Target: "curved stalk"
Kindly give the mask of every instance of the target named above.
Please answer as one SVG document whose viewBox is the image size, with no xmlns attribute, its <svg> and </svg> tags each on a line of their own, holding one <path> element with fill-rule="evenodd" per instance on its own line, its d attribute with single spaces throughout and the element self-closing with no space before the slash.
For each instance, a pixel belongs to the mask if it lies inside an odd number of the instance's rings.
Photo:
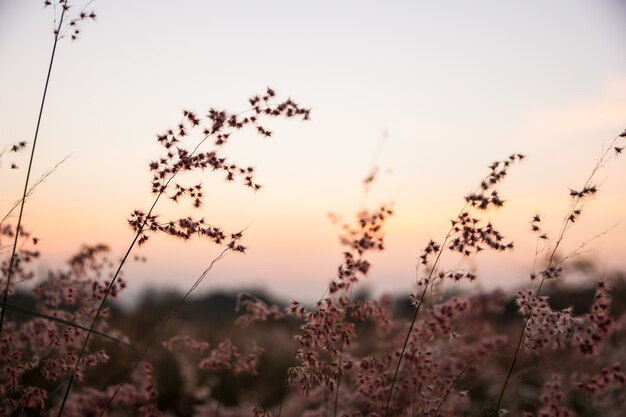
<svg viewBox="0 0 626 417">
<path fill-rule="evenodd" d="M 454 225 L 448 232 L 442 244 L 433 264 L 433 266 L 430 271 L 417 305 L 402 348 L 394 374 L 387 398 L 384 417 L 388 417 L 389 413 L 389 407 L 392 399 L 393 391 L 405 352 L 418 316 L 421 307 L 424 301 L 426 293 L 442 254 L 451 235 L 454 230 Z M 456 217 L 458 219 L 468 206 L 467 202 Z"/>
<path fill-rule="evenodd" d="M 29 183 L 35 152 L 42 117 L 48 88 L 56 50 L 58 41 L 60 37 L 60 32 L 65 14 L 67 8 L 63 7 L 58 27 L 54 35 L 54 41 L 43 93 L 34 136 L 33 143 L 30 155 L 28 168 L 23 191 L 18 219 L 16 227 L 12 253 L 9 262 L 9 267 L 5 287 L 3 292 L 2 303 L 6 304 L 12 276 L 16 267 L 16 255 L 24 208 L 29 188 Z M 1 338 L 5 315 L 5 310 L 3 307 L 0 314 L 0 336 Z"/>
<path fill-rule="evenodd" d="M 563 220 L 560 231 L 554 246 L 547 261 L 547 267 L 552 266 L 556 255 L 557 251 L 564 239 L 566 232 L 574 221 L 573 216 L 576 210 L 582 208 L 581 202 L 584 198 L 579 194 L 573 197 L 568 211 Z M 530 316 L 524 319 L 523 327 L 510 365 L 502 388 L 500 392 L 495 411 L 496 415 L 500 409 L 505 392 L 512 375 L 516 363 L 519 356 Z M 595 175 L 610 159 L 610 155 L 617 141 L 622 136 L 616 136 L 605 149 L 602 150 L 600 158 L 592 170 L 582 188 L 585 189 L 590 186 Z M 534 296 L 539 296 L 547 275 L 543 275 Z"/>
<path fill-rule="evenodd" d="M 70 376 L 68 382 L 60 408 L 59 407 L 58 417 L 61 417 L 70 391 L 81 361 L 84 356 L 90 337 L 99 319 L 105 303 L 115 283 L 116 283 L 120 273 L 135 245 L 144 231 L 147 223 L 161 197 L 164 193 L 171 181 L 175 178 L 179 171 L 175 171 L 158 193 L 154 201 L 124 255 L 111 281 L 107 287 L 90 326 L 87 334 L 79 352 L 77 359 Z M 192 155 L 196 152 L 201 145 L 206 141 L 210 134 L 207 134 L 193 150 Z"/>
<path fill-rule="evenodd" d="M 152 345 L 153 345 L 161 331 L 178 310 L 186 301 L 191 294 L 198 286 L 208 273 L 213 267 L 215 263 L 222 259 L 227 255 L 229 248 L 226 248 L 216 257 L 199 277 L 178 304 L 175 306 L 161 323 L 157 329 L 143 349 L 140 355 L 126 373 L 123 379 L 118 385 L 109 399 L 101 411 L 100 417 L 104 416 L 107 410 L 122 387 L 130 377 L 132 373 L 141 362 Z"/>
</svg>

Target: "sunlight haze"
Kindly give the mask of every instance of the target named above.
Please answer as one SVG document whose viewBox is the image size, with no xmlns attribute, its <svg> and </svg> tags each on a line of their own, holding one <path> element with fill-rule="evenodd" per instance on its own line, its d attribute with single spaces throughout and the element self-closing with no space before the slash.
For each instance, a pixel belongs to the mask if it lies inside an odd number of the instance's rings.
<svg viewBox="0 0 626 417">
<path fill-rule="evenodd" d="M 238 112 L 249 108 L 248 98 L 272 86 L 280 97 L 288 97 L 311 110 L 311 121 L 272 120 L 273 137 L 264 139 L 250 133 L 233 136 L 223 153 L 242 165 L 254 165 L 261 190 L 254 192 L 238 183 L 224 183 L 222 174 L 204 173 L 205 203 L 201 209 L 164 204 L 159 213 L 193 214 L 230 231 L 243 230 L 247 254 L 230 254 L 216 266 L 200 290 L 247 287 L 264 288 L 283 297 L 314 300 L 321 296 L 341 261 L 338 229 L 326 216 L 331 211 L 350 223 L 359 209 L 392 203 L 396 212 L 386 225 L 386 251 L 371 257 L 373 267 L 364 285 L 375 291 L 409 292 L 414 287 L 416 258 L 429 239 L 443 240 L 452 219 L 487 172 L 489 163 L 518 152 L 528 157 L 512 168 L 499 190 L 507 205 L 489 217 L 517 247 L 511 254 L 480 254 L 464 267 L 478 271 L 478 285 L 512 287 L 526 281 L 536 247 L 529 223 L 536 212 L 546 219 L 547 230 L 555 236 L 569 204 L 569 189 L 583 186 L 604 145 L 626 128 L 626 5 L 621 1 L 381 1 L 252 2 L 109 0 L 94 2 L 98 21 L 84 23 L 78 41 L 59 41 L 33 169 L 34 179 L 65 157 L 70 156 L 36 191 L 25 208 L 25 226 L 41 239 L 41 269 L 64 261 L 83 243 L 107 242 L 120 256 L 133 238 L 127 219 L 133 209 L 147 209 L 152 201 L 148 163 L 161 155 L 155 135 L 177 124 L 184 108 L 204 116 L 211 106 Z M 0 150 L 20 140 L 31 142 L 52 44 L 52 10 L 39 1 L 1 0 L 0 9 Z M 584 254 L 607 270 L 626 268 L 626 166 L 619 158 L 600 171 L 600 191 L 564 242 L 563 256 L 600 233 Z M 157 235 L 135 253 L 149 260 L 126 267 L 130 297 L 148 286 L 186 290 L 222 249 L 207 241 L 184 242 Z M 21 193 L 28 155 L 11 156 L 20 169 L 11 171 L 7 160 L 0 165 L 0 208 L 6 212 Z M 375 165 L 380 171 L 366 196 L 362 182 Z M 450 267 L 458 266 L 458 258 L 449 257 Z"/>
</svg>

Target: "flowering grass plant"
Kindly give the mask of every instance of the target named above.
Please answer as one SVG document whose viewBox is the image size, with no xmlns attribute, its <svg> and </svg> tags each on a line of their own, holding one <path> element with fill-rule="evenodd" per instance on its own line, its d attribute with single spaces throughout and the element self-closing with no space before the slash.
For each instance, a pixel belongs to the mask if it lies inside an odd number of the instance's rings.
<svg viewBox="0 0 626 417">
<path fill-rule="evenodd" d="M 521 416 L 525 417 L 622 416 L 625 398 L 626 278 L 623 273 L 595 277 L 582 302 L 559 296 L 567 291 L 556 283 L 565 282 L 585 244 L 570 253 L 561 253 L 570 229 L 583 219 L 586 209 L 601 188 L 596 176 L 607 164 L 620 157 L 626 144 L 626 131 L 619 133 L 606 145 L 583 185 L 569 192 L 570 204 L 558 231 L 546 230 L 541 216 L 529 213 L 529 226 L 538 246 L 527 288 L 508 294 L 500 290 L 449 293 L 458 281 L 479 279 L 476 272 L 446 266 L 451 254 L 475 258 L 484 251 L 505 252 L 515 250 L 513 240 L 490 221 L 491 211 L 507 209 L 498 187 L 511 169 L 526 158 L 517 152 L 491 164 L 476 189 L 465 196 L 443 239 L 427 241 L 417 258 L 415 282 L 406 284 L 408 296 L 399 300 L 387 294 L 372 298 L 358 286 L 372 268 L 371 254 L 385 250 L 385 223 L 395 213 L 389 203 L 358 211 L 353 224 L 343 224 L 339 238 L 342 247 L 341 260 L 320 299 L 311 305 L 294 300 L 284 304 L 261 294 L 246 292 L 199 304 L 191 297 L 216 263 L 230 254 L 245 255 L 245 230 L 226 231 L 216 219 L 207 219 L 203 214 L 205 187 L 198 177 L 219 174 L 226 182 L 239 182 L 253 192 L 262 192 L 254 166 L 243 166 L 224 153 L 224 145 L 248 129 L 265 139 L 272 138 L 267 119 L 309 120 L 312 111 L 290 99 L 280 99 L 272 87 L 250 98 L 239 113 L 211 107 L 204 114 L 184 109 L 179 123 L 155 136 L 163 154 L 148 164 L 150 196 L 145 207 L 131 210 L 129 217 L 130 237 L 123 256 L 115 258 L 106 244 L 81 245 L 63 266 L 37 274 L 38 239 L 25 228 L 23 212 L 29 198 L 58 165 L 33 182 L 30 177 L 51 72 L 59 40 L 79 38 L 83 23 L 96 18 L 91 0 L 78 7 L 67 0 L 43 1 L 54 10 L 54 43 L 33 141 L 10 142 L 0 153 L 1 176 L 21 171 L 20 152 L 30 155 L 22 193 L 0 222 L 0 285 L 2 289 L 0 321 L 0 416 L 223 416 L 392 417 Z M 135 259 L 135 248 L 158 236 L 182 240 L 207 239 L 222 249 L 183 296 L 140 303 L 134 312 L 120 310 L 114 300 L 128 287 L 123 267 Z M 220 320 L 194 316 L 192 307 L 220 310 Z M 165 203 L 172 205 L 181 214 L 169 219 L 158 214 Z M 376 182 L 376 166 L 364 181 L 365 193 Z"/>
</svg>

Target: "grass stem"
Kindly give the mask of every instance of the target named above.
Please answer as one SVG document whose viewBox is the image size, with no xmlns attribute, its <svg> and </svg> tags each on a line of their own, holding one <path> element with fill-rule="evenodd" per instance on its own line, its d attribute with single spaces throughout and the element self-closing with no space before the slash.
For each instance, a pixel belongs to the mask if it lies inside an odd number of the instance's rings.
<svg viewBox="0 0 626 417">
<path fill-rule="evenodd" d="M 58 27 L 54 34 L 54 41 L 43 93 L 32 146 L 27 171 L 16 228 L 12 252 L 9 263 L 5 287 L 3 291 L 2 303 L 6 304 L 10 287 L 10 283 L 17 265 L 16 264 L 18 241 L 20 233 L 25 203 L 29 188 L 29 183 L 41 122 L 50 79 L 52 69 L 61 29 L 66 10 L 63 6 Z M 0 337 L 1 339 L 5 315 L 5 310 L 3 307 L 0 313 Z"/>
</svg>

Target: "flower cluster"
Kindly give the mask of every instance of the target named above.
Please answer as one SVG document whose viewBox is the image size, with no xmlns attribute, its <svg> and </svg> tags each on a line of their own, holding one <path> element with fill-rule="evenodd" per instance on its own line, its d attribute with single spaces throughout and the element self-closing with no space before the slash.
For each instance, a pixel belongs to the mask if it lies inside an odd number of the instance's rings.
<svg viewBox="0 0 626 417">
<path fill-rule="evenodd" d="M 17 153 L 18 153 L 22 151 L 26 148 L 27 142 L 25 141 L 20 141 L 16 143 L 7 148 L 0 150 L 0 163 L 2 158 L 8 151 L 10 154 Z M 16 162 L 12 161 L 11 161 L 10 165 L 10 169 L 14 170 L 19 168 L 19 167 Z"/>
<path fill-rule="evenodd" d="M 10 312 L 0 344 L 0 366 L 3 370 L 0 380 L 0 415 L 11 415 L 21 409 L 40 415 L 47 403 L 53 400 L 52 392 L 72 373 L 78 357 L 77 353 L 86 332 L 90 317 L 95 313 L 95 306 L 101 299 L 114 265 L 107 257 L 109 249 L 106 245 L 97 244 L 90 246 L 84 246 L 68 260 L 66 267 L 50 271 L 33 285 L 32 294 L 36 303 L 33 308 L 29 309 L 11 304 L 6 306 Z M 92 370 L 110 362 L 110 356 L 102 347 L 102 341 L 106 340 L 117 345 L 128 345 L 126 336 L 113 329 L 103 319 L 94 331 L 100 339 L 99 346 L 91 347 L 83 358 L 76 374 L 77 381 L 84 382 L 88 373 Z M 96 395 L 93 389 L 88 386 L 69 397 L 66 415 L 84 415 L 102 394 Z M 115 297 L 125 286 L 124 279 L 120 279 L 111 294 Z M 139 391 L 138 385 L 131 385 L 127 388 L 135 392 Z M 22 274 L 16 276 L 33 276 L 21 268 Z M 106 308 L 102 317 L 107 318 L 110 312 Z"/>
<path fill-rule="evenodd" d="M 86 21 L 96 19 L 96 15 L 91 6 L 95 0 L 86 0 L 78 12 L 74 12 L 72 3 L 68 0 L 44 0 L 44 6 L 53 8 L 55 13 L 54 20 L 54 34 L 56 39 L 61 39 L 69 36 L 73 40 L 77 40 L 81 32 L 81 25 Z M 61 11 L 61 16 L 57 17 L 57 6 Z M 57 18 L 59 20 L 57 25 Z"/>
<path fill-rule="evenodd" d="M 302 107 L 290 99 L 275 102 L 276 92 L 269 87 L 263 96 L 254 96 L 248 100 L 252 108 L 246 112 L 236 113 L 210 108 L 205 117 L 200 117 L 190 110 L 184 110 L 181 122 L 174 128 L 157 135 L 157 141 L 163 149 L 163 156 L 149 163 L 149 168 L 152 174 L 151 189 L 156 196 L 155 202 L 150 211 L 134 210 L 128 221 L 131 227 L 138 235 L 138 244 L 143 245 L 152 234 L 160 232 L 185 240 L 195 236 L 205 237 L 217 244 L 226 244 L 229 249 L 239 252 L 244 252 L 246 247 L 238 243 L 242 236 L 241 232 L 227 234 L 219 227 L 208 224 L 203 218 L 195 219 L 190 216 L 174 220 L 160 221 L 159 216 L 153 213 L 154 206 L 163 195 L 177 203 L 189 198 L 193 207 L 198 208 L 203 204 L 204 191 L 202 183 L 186 185 L 180 183 L 179 179 L 186 174 L 208 170 L 223 173 L 226 181 L 233 181 L 237 178 L 241 178 L 245 186 L 257 191 L 262 187 L 254 179 L 255 168 L 251 166 L 240 166 L 221 154 L 221 149 L 237 131 L 250 127 L 263 137 L 270 137 L 272 132 L 263 126 L 264 119 L 280 117 L 290 118 L 299 117 L 304 120 L 309 120 L 310 110 Z"/>
</svg>

